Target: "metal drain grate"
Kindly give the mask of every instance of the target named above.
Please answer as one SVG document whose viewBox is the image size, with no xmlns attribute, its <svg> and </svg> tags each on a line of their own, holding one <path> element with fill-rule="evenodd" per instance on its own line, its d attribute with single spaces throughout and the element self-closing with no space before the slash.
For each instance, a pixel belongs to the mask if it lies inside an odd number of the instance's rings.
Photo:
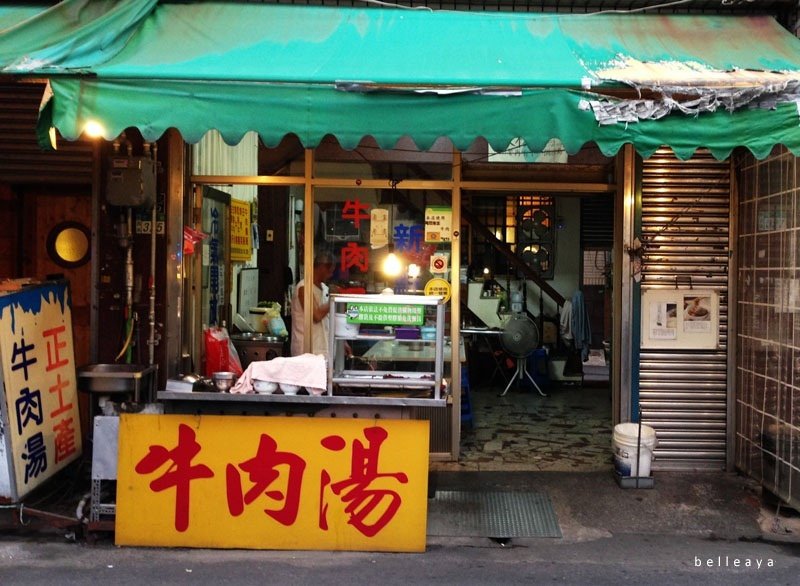
<svg viewBox="0 0 800 586">
<path fill-rule="evenodd" d="M 544 493 L 528 492 L 489 492 L 437 491 L 435 499 L 429 500 L 427 530 L 427 534 L 434 536 L 508 538 L 531 537 L 551 537 L 558 538 L 562 536 L 556 515 L 548 495 Z"/>
</svg>

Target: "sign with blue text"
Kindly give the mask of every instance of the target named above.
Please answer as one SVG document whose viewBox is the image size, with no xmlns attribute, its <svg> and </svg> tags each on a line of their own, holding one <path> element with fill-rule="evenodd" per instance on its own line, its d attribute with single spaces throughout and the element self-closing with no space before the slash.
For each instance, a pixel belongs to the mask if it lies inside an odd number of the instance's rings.
<svg viewBox="0 0 800 586">
<path fill-rule="evenodd" d="M 0 434 L 0 496 L 16 501 L 22 498 L 80 456 L 82 452 L 72 331 L 70 290 L 66 280 L 27 287 L 0 295 L 0 368 L 2 372 Z"/>
</svg>

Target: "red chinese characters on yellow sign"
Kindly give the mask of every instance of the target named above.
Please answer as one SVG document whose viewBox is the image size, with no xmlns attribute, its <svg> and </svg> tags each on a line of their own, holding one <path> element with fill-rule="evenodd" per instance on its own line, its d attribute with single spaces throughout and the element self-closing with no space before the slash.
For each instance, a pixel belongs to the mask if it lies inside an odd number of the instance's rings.
<svg viewBox="0 0 800 586">
<path fill-rule="evenodd" d="M 0 497 L 18 501 L 82 454 L 72 335 L 70 290 L 66 282 L 50 282 L 0 296 L 0 366 L 3 382 L 0 388 L 0 402 L 4 403 L 4 409 L 0 410 L 0 444 L 4 431 L 11 449 L 4 454 L 0 451 Z"/>
<path fill-rule="evenodd" d="M 195 416 L 125 415 L 121 421 L 116 533 L 118 544 L 279 549 L 328 549 L 390 551 L 424 551 L 427 499 L 428 422 L 401 420 L 366 422 L 362 420 Z"/>
</svg>

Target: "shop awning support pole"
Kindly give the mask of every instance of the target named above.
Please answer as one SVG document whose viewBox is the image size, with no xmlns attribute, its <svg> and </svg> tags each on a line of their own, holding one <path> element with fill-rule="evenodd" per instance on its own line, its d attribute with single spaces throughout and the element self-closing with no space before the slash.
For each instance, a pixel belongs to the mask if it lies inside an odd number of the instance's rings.
<svg viewBox="0 0 800 586">
<path fill-rule="evenodd" d="M 303 273 L 304 282 L 303 295 L 303 304 L 306 309 L 303 313 L 304 325 L 303 353 L 310 353 L 312 349 L 313 310 L 307 310 L 314 307 L 313 294 L 313 279 L 314 243 L 314 218 L 313 185 L 314 149 L 305 149 L 304 166 L 304 228 Z"/>
<path fill-rule="evenodd" d="M 451 258 L 450 262 L 451 306 L 451 321 L 450 325 L 451 345 L 451 374 L 453 387 L 452 392 L 454 399 L 452 411 L 452 422 L 453 428 L 451 450 L 452 458 L 457 461 L 459 456 L 461 429 L 461 411 L 462 393 L 461 366 L 459 354 L 460 344 L 461 305 L 460 272 L 461 246 L 461 201 L 462 157 L 461 152 L 454 149 L 452 175 L 453 183 L 451 205 Z"/>
</svg>

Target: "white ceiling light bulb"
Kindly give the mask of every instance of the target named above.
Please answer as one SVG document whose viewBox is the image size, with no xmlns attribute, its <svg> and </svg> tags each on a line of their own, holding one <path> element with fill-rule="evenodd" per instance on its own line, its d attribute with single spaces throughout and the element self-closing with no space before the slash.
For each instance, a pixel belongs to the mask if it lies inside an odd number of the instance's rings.
<svg viewBox="0 0 800 586">
<path fill-rule="evenodd" d="M 394 252 L 390 252 L 383 261 L 382 270 L 384 274 L 389 277 L 396 277 L 400 275 L 402 271 L 402 264 L 398 256 Z"/>
</svg>

